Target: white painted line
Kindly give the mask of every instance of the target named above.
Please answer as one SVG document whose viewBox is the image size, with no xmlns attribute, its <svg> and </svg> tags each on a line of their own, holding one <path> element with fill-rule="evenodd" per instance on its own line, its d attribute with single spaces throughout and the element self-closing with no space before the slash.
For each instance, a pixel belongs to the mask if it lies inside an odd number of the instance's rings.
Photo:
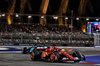
<svg viewBox="0 0 100 66">
<path fill-rule="evenodd" d="M 60 66 L 65 65 L 73 65 L 73 64 L 61 63 L 51 63 L 57 65 L 62 65 Z"/>
<path fill-rule="evenodd" d="M 100 64 L 93 64 L 95 65 L 99 65 L 100 66 Z"/>
</svg>

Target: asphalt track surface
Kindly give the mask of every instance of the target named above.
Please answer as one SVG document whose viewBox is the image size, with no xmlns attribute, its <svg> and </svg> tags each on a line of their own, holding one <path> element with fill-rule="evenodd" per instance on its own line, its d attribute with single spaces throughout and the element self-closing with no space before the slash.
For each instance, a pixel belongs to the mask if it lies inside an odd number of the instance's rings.
<svg viewBox="0 0 100 66">
<path fill-rule="evenodd" d="M 0 53 L 0 66 L 98 66 L 96 65 L 92 65 L 79 63 L 69 62 L 54 62 L 40 61 L 32 61 L 30 58 L 30 54 L 23 54 L 19 53 L 18 55 L 18 53 L 16 54 L 12 53 L 14 54 L 10 53 L 11 54 L 3 53 L 4 54 Z M 84 52 L 84 55 L 86 53 L 87 56 L 87 53 L 88 52 Z M 90 54 L 91 52 L 90 52 L 89 55 L 92 55 Z M 93 53 L 94 52 L 92 52 L 92 53 Z"/>
</svg>

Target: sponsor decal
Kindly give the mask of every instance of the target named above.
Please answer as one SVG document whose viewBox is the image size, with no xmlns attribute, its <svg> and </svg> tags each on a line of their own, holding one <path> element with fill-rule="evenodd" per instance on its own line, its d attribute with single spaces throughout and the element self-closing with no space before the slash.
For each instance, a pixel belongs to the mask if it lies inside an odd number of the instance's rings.
<svg viewBox="0 0 100 66">
<path fill-rule="evenodd" d="M 9 50 L 9 48 L 1 47 L 0 46 L 0 50 Z"/>
</svg>

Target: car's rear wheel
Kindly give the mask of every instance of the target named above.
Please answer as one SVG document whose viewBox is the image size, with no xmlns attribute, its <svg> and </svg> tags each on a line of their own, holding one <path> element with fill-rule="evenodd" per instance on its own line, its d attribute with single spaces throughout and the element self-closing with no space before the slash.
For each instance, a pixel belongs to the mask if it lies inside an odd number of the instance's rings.
<svg viewBox="0 0 100 66">
<path fill-rule="evenodd" d="M 51 53 L 50 57 L 50 61 L 53 62 L 55 61 L 55 54 L 53 53 Z"/>
<path fill-rule="evenodd" d="M 58 61 L 60 61 L 62 59 L 58 52 L 54 52 L 55 56 L 55 60 Z"/>
<path fill-rule="evenodd" d="M 34 60 L 39 60 L 41 57 L 39 51 L 35 50 L 36 51 L 32 51 L 31 55 L 31 59 Z"/>
</svg>

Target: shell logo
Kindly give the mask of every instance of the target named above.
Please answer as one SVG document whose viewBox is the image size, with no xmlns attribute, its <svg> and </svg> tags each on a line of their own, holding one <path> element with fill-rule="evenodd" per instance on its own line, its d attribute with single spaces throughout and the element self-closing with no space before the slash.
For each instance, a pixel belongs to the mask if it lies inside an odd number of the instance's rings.
<svg viewBox="0 0 100 66">
<path fill-rule="evenodd" d="M 45 52 L 43 56 L 46 57 L 46 56 Z"/>
</svg>

